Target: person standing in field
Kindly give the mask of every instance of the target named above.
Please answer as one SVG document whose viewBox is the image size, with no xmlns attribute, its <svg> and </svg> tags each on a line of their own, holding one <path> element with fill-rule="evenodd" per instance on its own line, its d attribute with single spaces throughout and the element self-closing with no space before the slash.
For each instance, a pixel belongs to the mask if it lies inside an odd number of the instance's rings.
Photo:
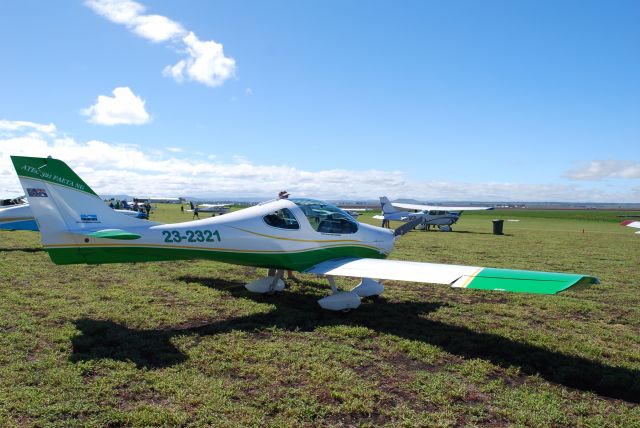
<svg viewBox="0 0 640 428">
<path fill-rule="evenodd" d="M 278 199 L 288 199 L 288 198 L 290 194 L 285 190 L 281 191 L 280 191 L 278 195 Z M 296 278 L 291 270 L 287 270 L 287 278 L 290 279 L 296 279 Z M 275 276 L 276 269 L 270 268 L 268 274 L 268 276 Z"/>
<path fill-rule="evenodd" d="M 288 198 L 290 194 L 285 190 L 282 191 L 278 193 L 278 199 L 288 199 Z"/>
</svg>

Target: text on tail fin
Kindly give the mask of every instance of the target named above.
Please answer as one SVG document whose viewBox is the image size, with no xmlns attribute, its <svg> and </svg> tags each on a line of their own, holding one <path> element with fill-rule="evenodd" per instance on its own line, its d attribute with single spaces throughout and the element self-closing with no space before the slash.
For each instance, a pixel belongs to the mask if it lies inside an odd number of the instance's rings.
<svg viewBox="0 0 640 428">
<path fill-rule="evenodd" d="M 31 178 L 70 188 L 79 191 L 93 195 L 98 196 L 67 164 L 57 159 L 15 156 L 11 156 L 12 161 L 19 177 Z"/>
</svg>

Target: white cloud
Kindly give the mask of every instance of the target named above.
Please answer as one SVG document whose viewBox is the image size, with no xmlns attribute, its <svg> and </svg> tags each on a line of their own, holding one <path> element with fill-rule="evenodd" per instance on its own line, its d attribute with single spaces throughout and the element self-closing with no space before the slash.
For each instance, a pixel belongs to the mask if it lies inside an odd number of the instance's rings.
<svg viewBox="0 0 640 428">
<path fill-rule="evenodd" d="M 124 25 L 129 29 L 138 35 L 154 42 L 163 42 L 185 34 L 186 32 L 180 24 L 160 15 L 144 15 L 146 8 L 139 3 L 129 0 L 88 0 L 84 3 L 97 13 L 103 16 L 113 22 Z"/>
<path fill-rule="evenodd" d="M 164 74 L 172 77 L 179 82 L 183 80 L 185 75 L 191 79 L 212 87 L 219 86 L 226 80 L 234 76 L 235 70 L 235 60 L 224 55 L 223 49 L 223 45 L 213 41 L 200 41 L 192 31 L 182 39 L 186 47 L 189 57 L 180 61 L 173 66 L 167 66 L 163 71 Z"/>
<path fill-rule="evenodd" d="M 565 175 L 572 180 L 601 180 L 607 178 L 640 179 L 640 162 L 636 162 L 623 160 L 595 160 L 585 165 L 569 170 Z"/>
<path fill-rule="evenodd" d="M 40 124 L 32 122 L 26 121 L 16 121 L 0 120 L 0 137 L 4 136 L 4 137 L 15 134 L 15 132 L 22 133 L 26 130 L 30 132 L 40 133 L 44 134 L 51 135 L 55 134 L 56 130 L 56 126 L 52 123 L 48 124 Z"/>
<path fill-rule="evenodd" d="M 170 152 L 178 153 L 184 151 L 180 148 L 176 147 L 167 147 L 166 150 Z"/>
<path fill-rule="evenodd" d="M 178 36 L 182 35 L 185 31 L 180 24 L 173 21 L 163 16 L 157 15 L 138 16 L 136 26 L 132 29 L 135 33 L 154 42 L 159 42 L 166 41 Z"/>
<path fill-rule="evenodd" d="M 129 87 L 118 87 L 113 90 L 113 97 L 103 95 L 99 95 L 95 104 L 81 111 L 81 114 L 89 116 L 88 122 L 103 125 L 139 125 L 148 123 L 151 119 L 149 114 L 145 111 L 145 101 L 133 93 Z"/>
<path fill-rule="evenodd" d="M 135 145 L 113 144 L 96 140 L 80 142 L 66 136 L 53 126 L 21 121 L 0 121 L 0 130 L 9 129 L 13 134 L 6 136 L 0 133 L 0 189 L 19 189 L 19 184 L 8 155 L 45 156 L 50 155 L 68 162 L 98 194 L 163 194 L 175 196 L 192 196 L 232 198 L 239 197 L 271 198 L 284 188 L 296 197 L 312 197 L 324 199 L 374 199 L 385 194 L 390 197 L 411 197 L 423 200 L 547 201 L 637 202 L 640 192 L 640 187 L 624 189 L 617 192 L 575 185 L 489 182 L 477 183 L 414 180 L 399 171 L 329 169 L 316 171 L 302 170 L 289 165 L 258 165 L 238 155 L 229 162 L 218 161 L 215 156 L 190 158 L 182 152 L 146 151 Z"/>
<path fill-rule="evenodd" d="M 134 26 L 136 19 L 146 9 L 142 5 L 134 1 L 122 0 L 88 0 L 84 3 L 97 13 L 114 22 L 120 24 L 129 25 Z"/>
<path fill-rule="evenodd" d="M 171 42 L 181 52 L 187 53 L 187 57 L 180 60 L 175 65 L 167 65 L 163 70 L 163 75 L 173 77 L 178 83 L 186 79 L 198 82 L 211 87 L 219 86 L 235 75 L 236 64 L 234 59 L 224 55 L 223 45 L 212 40 L 206 41 L 201 40 L 192 32 L 188 31 L 180 24 L 162 15 L 152 15 L 144 14 L 146 9 L 142 4 L 129 0 L 88 0 L 84 3 L 97 13 L 114 22 L 125 26 L 136 34 L 153 42 Z"/>
</svg>

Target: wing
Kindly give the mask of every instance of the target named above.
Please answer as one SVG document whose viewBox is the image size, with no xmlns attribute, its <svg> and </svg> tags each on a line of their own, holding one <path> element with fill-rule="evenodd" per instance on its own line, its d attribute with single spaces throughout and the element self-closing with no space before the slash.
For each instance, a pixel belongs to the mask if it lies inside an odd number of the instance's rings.
<svg viewBox="0 0 640 428">
<path fill-rule="evenodd" d="M 599 283 L 598 278 L 584 275 L 487 268 L 471 266 L 436 264 L 382 259 L 363 259 L 345 258 L 326 261 L 312 267 L 304 272 L 316 274 L 405 281 L 441 284 L 446 284 L 453 287 L 544 294 L 555 294 L 573 287 Z"/>
<path fill-rule="evenodd" d="M 640 221 L 627 220 L 622 222 L 621 225 L 629 227 L 638 228 L 640 228 Z"/>
<path fill-rule="evenodd" d="M 459 211 L 466 211 L 489 210 L 493 210 L 495 207 L 479 207 L 475 206 L 473 207 L 469 206 L 465 207 L 457 206 L 450 206 L 424 205 L 416 204 L 396 203 L 392 203 L 393 206 L 399 208 L 412 210 L 425 211 L 433 210 L 450 211 L 458 212 Z"/>
</svg>

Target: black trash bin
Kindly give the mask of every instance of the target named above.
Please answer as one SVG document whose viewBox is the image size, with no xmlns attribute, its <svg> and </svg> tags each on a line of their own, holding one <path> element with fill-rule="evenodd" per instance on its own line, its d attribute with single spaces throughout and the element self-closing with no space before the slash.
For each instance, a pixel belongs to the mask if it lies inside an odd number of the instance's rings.
<svg viewBox="0 0 640 428">
<path fill-rule="evenodd" d="M 491 222 L 493 222 L 493 234 L 496 235 L 503 235 L 503 230 L 504 220 L 500 219 L 495 219 Z"/>
</svg>

